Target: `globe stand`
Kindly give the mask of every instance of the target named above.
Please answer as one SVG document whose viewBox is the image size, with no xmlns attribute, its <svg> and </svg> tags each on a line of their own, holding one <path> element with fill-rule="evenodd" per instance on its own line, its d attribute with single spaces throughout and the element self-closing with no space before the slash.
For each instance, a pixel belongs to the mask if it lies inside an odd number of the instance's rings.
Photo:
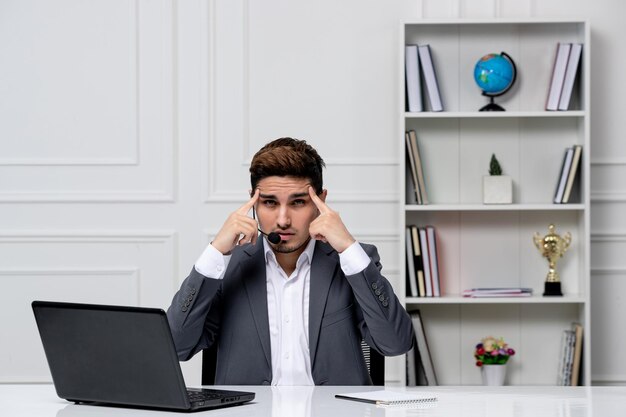
<svg viewBox="0 0 626 417">
<path fill-rule="evenodd" d="M 480 109 L 479 111 L 506 111 L 503 107 L 499 105 L 494 102 L 494 96 L 490 96 L 486 94 L 483 92 L 483 96 L 488 96 L 490 99 L 490 103 L 489 103 L 481 108 Z"/>
</svg>

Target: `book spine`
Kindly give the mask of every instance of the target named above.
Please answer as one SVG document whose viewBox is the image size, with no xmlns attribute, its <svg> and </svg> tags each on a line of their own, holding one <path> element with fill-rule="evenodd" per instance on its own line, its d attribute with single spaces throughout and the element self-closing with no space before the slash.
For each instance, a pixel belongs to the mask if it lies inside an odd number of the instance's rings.
<svg viewBox="0 0 626 417">
<path fill-rule="evenodd" d="M 570 168 L 568 172 L 567 181 L 563 195 L 562 203 L 568 203 L 576 175 L 577 174 L 582 151 L 582 146 L 578 145 L 575 145 L 571 164 Z"/>
<path fill-rule="evenodd" d="M 430 104 L 430 111 L 437 112 L 443 111 L 443 106 L 433 61 L 430 46 L 428 45 L 422 45 L 418 47 L 422 71 Z"/>
<path fill-rule="evenodd" d="M 407 108 L 409 112 L 422 112 L 423 110 L 421 86 L 420 80 L 419 57 L 417 45 L 405 45 L 405 71 L 408 108 Z"/>
<path fill-rule="evenodd" d="M 428 204 L 429 202 L 426 191 L 424 176 L 423 171 L 423 166 L 417 140 L 416 132 L 413 130 L 409 131 L 410 145 L 414 156 L 417 180 L 419 185 L 419 190 L 422 204 Z"/>
<path fill-rule="evenodd" d="M 411 234 L 411 228 L 407 226 L 406 231 L 406 239 L 405 237 L 406 245 L 407 268 L 408 267 L 407 273 L 409 278 L 410 290 L 410 296 L 414 297 L 418 296 L 416 281 L 415 269 L 414 260 L 414 252 Z"/>
<path fill-rule="evenodd" d="M 570 106 L 570 102 L 572 93 L 579 67 L 580 60 L 582 53 L 582 44 L 576 43 L 577 44 L 572 44 L 568 59 L 567 65 L 561 96 L 559 101 L 558 110 L 568 110 Z"/>
<path fill-rule="evenodd" d="M 565 155 L 564 160 L 560 177 L 558 184 L 557 191 L 554 199 L 554 203 L 559 204 L 563 203 L 563 196 L 573 156 L 574 150 L 573 148 L 568 148 Z"/>
<path fill-rule="evenodd" d="M 432 282 L 430 264 L 431 264 L 428 246 L 426 229 L 419 227 L 420 243 L 422 254 L 424 269 L 424 275 L 426 295 L 428 298 L 433 296 L 432 286 Z"/>
<path fill-rule="evenodd" d="M 546 110 L 558 110 L 558 107 L 564 81 L 566 68 L 570 50 L 572 45 L 568 43 L 559 43 L 557 47 L 557 51 L 553 70 L 551 82 L 546 105 Z"/>
<path fill-rule="evenodd" d="M 439 271 L 438 254 L 437 249 L 435 228 L 432 226 L 426 226 L 427 233 L 430 259 L 431 269 L 432 273 L 431 274 L 433 293 L 433 297 L 438 297 L 441 295 L 440 290 L 440 280 Z"/>
</svg>

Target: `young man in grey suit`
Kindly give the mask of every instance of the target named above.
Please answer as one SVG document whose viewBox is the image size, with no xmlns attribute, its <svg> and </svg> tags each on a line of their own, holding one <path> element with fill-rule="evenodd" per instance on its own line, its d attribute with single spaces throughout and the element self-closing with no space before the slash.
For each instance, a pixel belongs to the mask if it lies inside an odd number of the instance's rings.
<svg viewBox="0 0 626 417">
<path fill-rule="evenodd" d="M 314 148 L 302 140 L 281 138 L 269 143 L 256 153 L 251 162 L 251 199 L 228 217 L 218 233 L 202 254 L 176 294 L 167 313 L 179 359 L 186 360 L 214 343 L 218 343 L 216 385 L 367 385 L 371 384 L 360 346 L 361 340 L 383 355 L 400 355 L 412 348 L 413 332 L 410 317 L 397 299 L 389 282 L 382 276 L 378 253 L 374 246 L 356 242 L 337 213 L 324 203 L 328 193 L 323 188 L 322 175 L 323 161 Z M 254 217 L 247 216 L 251 209 Z"/>
</svg>

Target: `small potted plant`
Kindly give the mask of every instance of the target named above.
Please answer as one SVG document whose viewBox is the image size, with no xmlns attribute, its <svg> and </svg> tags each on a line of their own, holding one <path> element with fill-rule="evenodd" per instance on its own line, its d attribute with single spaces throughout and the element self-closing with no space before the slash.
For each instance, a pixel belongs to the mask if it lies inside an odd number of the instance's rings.
<svg viewBox="0 0 626 417">
<path fill-rule="evenodd" d="M 489 175 L 483 177 L 483 200 L 484 204 L 512 204 L 512 178 L 506 175 L 502 175 L 502 169 L 500 164 L 495 155 L 493 153 L 490 162 Z"/>
<path fill-rule="evenodd" d="M 506 365 L 510 357 L 516 352 L 505 343 L 503 338 L 497 339 L 491 336 L 483 338 L 476 346 L 474 356 L 476 360 L 476 364 L 481 370 L 483 385 L 504 385 L 506 373 Z"/>
</svg>

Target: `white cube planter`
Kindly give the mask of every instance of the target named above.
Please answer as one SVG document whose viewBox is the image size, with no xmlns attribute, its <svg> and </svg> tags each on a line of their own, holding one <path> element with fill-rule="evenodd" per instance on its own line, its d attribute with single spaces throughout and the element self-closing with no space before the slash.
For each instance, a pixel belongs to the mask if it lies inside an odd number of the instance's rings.
<svg viewBox="0 0 626 417">
<path fill-rule="evenodd" d="M 509 176 L 498 175 L 500 176 L 483 176 L 483 204 L 512 204 L 512 178 Z"/>
</svg>

